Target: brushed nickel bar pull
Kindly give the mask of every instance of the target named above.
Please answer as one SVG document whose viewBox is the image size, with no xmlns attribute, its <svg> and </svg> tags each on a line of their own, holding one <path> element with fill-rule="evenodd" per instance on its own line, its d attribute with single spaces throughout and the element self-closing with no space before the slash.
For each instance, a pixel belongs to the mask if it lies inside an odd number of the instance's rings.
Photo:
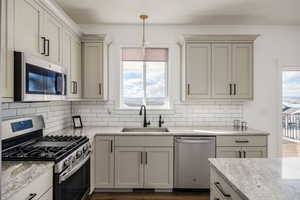
<svg viewBox="0 0 300 200">
<path fill-rule="evenodd" d="M 147 153 L 149 152 L 145 152 L 145 162 L 146 166 L 148 163 L 148 157 Z"/>
<path fill-rule="evenodd" d="M 46 53 L 46 38 L 45 37 L 41 37 L 41 38 L 43 41 L 43 52 L 40 53 L 43 55 L 47 54 Z"/>
<path fill-rule="evenodd" d="M 218 182 L 214 182 L 214 184 L 224 197 L 229 198 L 232 196 L 230 194 L 226 194 L 223 189 L 220 183 Z"/>
<path fill-rule="evenodd" d="M 243 152 L 239 151 L 239 158 L 242 158 L 242 153 Z"/>
<path fill-rule="evenodd" d="M 75 94 L 75 81 L 72 81 L 72 94 Z"/>
<path fill-rule="evenodd" d="M 190 95 L 190 84 L 188 84 L 187 87 L 187 94 Z"/>
<path fill-rule="evenodd" d="M 234 85 L 234 95 L 238 94 L 237 93 L 237 87 L 235 83 Z"/>
<path fill-rule="evenodd" d="M 113 153 L 113 140 L 111 140 L 110 143 L 110 152 Z"/>
<path fill-rule="evenodd" d="M 49 56 L 50 54 L 50 40 L 49 39 L 45 39 L 47 42 L 47 52 L 46 56 Z"/>
<path fill-rule="evenodd" d="M 101 97 L 102 93 L 102 85 L 103 84 L 99 83 L 99 94 Z"/>
<path fill-rule="evenodd" d="M 250 141 L 246 140 L 235 140 L 235 143 L 248 143 Z"/>
<path fill-rule="evenodd" d="M 26 200 L 31 200 L 36 196 L 38 195 L 35 193 L 30 193 L 28 197 L 27 196 Z"/>
</svg>

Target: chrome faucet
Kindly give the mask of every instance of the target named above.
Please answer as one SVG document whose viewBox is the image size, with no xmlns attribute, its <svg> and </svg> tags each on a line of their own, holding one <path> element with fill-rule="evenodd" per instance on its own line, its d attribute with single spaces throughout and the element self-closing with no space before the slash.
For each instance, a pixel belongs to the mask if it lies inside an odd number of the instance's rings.
<svg viewBox="0 0 300 200">
<path fill-rule="evenodd" d="M 148 127 L 146 126 L 150 125 L 150 121 L 147 122 L 146 111 L 146 106 L 145 105 L 141 105 L 140 111 L 139 114 L 140 115 L 144 114 L 144 117 L 143 127 Z M 143 112 L 144 109 L 144 113 Z"/>
</svg>

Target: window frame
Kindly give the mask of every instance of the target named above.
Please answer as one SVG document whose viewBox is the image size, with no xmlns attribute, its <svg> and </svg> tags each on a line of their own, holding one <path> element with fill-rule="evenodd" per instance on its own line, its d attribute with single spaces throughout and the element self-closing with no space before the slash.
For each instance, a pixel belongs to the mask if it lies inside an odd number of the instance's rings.
<svg viewBox="0 0 300 200">
<path fill-rule="evenodd" d="M 172 106 L 171 105 L 170 86 L 169 82 L 170 78 L 170 50 L 171 50 L 170 46 L 162 45 L 149 45 L 145 48 L 164 48 L 168 50 L 168 59 L 166 63 L 165 70 L 165 85 L 166 92 L 165 90 L 166 99 L 164 104 L 162 105 L 147 105 L 146 103 L 147 109 L 154 110 L 170 110 Z M 120 54 L 119 58 L 120 66 L 120 72 L 119 70 L 120 75 L 119 102 L 118 109 L 123 110 L 136 110 L 140 109 L 140 106 L 127 106 L 124 102 L 124 98 L 123 100 L 124 95 L 123 86 L 123 74 L 124 68 L 122 58 L 122 49 L 125 48 L 140 48 L 140 46 L 136 45 L 122 45 L 124 46 L 119 46 L 119 52 Z M 143 73 L 145 73 L 146 75 L 146 62 L 144 62 L 143 65 Z M 144 81 L 145 83 L 147 74 L 145 77 L 143 77 L 143 83 Z M 144 84 L 144 90 L 146 87 L 145 86 Z"/>
</svg>

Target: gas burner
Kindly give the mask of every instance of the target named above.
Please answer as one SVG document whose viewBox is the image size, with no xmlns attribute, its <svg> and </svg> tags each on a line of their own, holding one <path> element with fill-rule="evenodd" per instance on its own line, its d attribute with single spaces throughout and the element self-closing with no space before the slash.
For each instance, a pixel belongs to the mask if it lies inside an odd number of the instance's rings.
<svg viewBox="0 0 300 200">
<path fill-rule="evenodd" d="M 2 156 L 3 160 L 52 160 L 57 162 L 65 157 L 74 151 L 88 141 L 88 137 L 78 136 L 44 136 L 37 139 L 31 140 L 12 147 L 7 149 L 2 152 Z"/>
</svg>

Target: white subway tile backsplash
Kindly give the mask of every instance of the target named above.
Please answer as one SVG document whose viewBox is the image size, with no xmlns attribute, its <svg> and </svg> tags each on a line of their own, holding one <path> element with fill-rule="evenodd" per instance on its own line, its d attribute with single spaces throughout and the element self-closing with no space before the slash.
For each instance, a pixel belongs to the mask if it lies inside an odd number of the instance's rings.
<svg viewBox="0 0 300 200">
<path fill-rule="evenodd" d="M 2 103 L 2 120 L 9 119 L 37 115 L 43 115 L 45 122 L 46 127 L 45 131 L 46 135 L 47 133 L 59 130 L 69 126 L 71 126 L 71 102 L 64 102 L 61 101 L 57 102 L 50 102 L 28 103 Z"/>
<path fill-rule="evenodd" d="M 189 104 L 177 102 L 171 110 L 147 110 L 147 117 L 151 122 L 151 126 L 158 126 L 158 118 L 160 114 L 163 116 L 165 122 L 164 126 L 225 126 L 232 125 L 232 121 L 235 119 L 243 119 L 243 102 L 204 101 L 206 102 L 195 103 Z M 117 107 L 113 101 L 105 102 L 88 101 L 88 102 L 83 101 L 81 102 L 72 102 L 72 115 L 82 115 L 83 125 L 98 126 L 119 126 L 117 127 L 141 126 L 143 117 L 138 115 L 140 110 L 128 110 L 114 109 Z"/>
</svg>

